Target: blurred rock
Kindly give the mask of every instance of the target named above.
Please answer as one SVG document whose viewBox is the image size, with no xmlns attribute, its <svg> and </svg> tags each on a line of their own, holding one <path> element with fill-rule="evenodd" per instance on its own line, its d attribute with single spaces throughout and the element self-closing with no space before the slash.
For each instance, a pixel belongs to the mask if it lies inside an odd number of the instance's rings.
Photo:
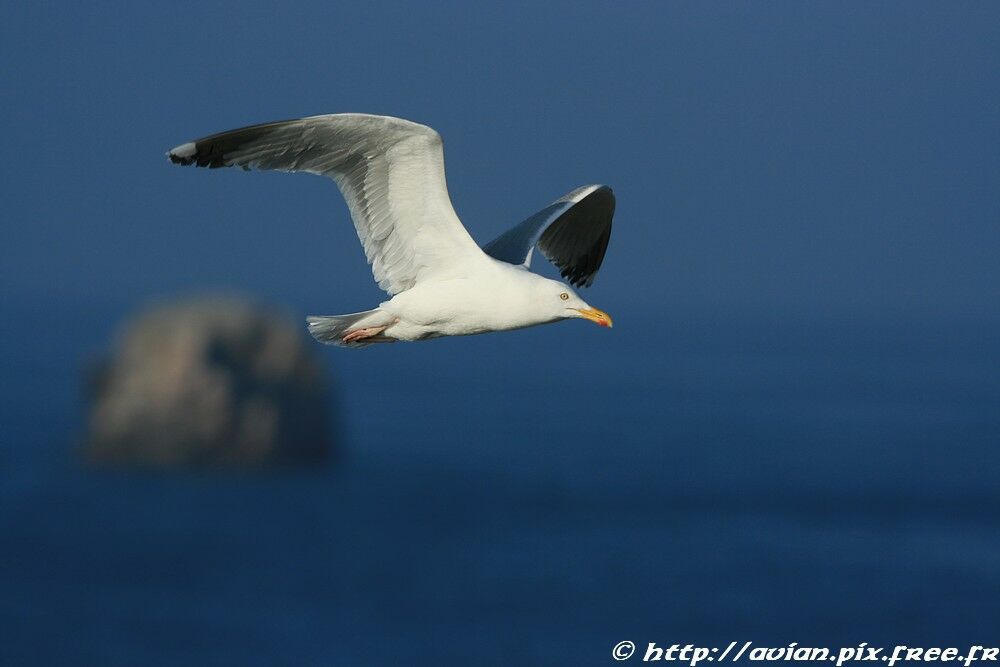
<svg viewBox="0 0 1000 667">
<path fill-rule="evenodd" d="M 302 326 L 259 306 L 233 299 L 206 298 L 182 301 L 150 310 L 127 324 L 113 357 L 101 365 L 89 384 L 89 435 L 84 447 L 85 457 L 92 462 L 162 467 L 259 467 L 277 464 L 313 464 L 327 459 L 331 449 L 328 413 L 329 402 L 322 366 L 305 339 Z"/>
</svg>

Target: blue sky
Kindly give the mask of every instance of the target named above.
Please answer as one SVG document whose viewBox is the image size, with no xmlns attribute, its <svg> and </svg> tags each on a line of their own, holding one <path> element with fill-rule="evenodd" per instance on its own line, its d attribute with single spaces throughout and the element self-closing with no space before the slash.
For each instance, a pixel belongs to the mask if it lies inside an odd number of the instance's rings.
<svg viewBox="0 0 1000 667">
<path fill-rule="evenodd" d="M 608 182 L 619 196 L 616 224 L 604 269 L 586 298 L 620 318 L 622 313 L 654 318 L 666 312 L 762 313 L 772 317 L 1000 317 L 1000 100 L 999 4 L 993 3 L 539 3 L 483 5 L 476 3 L 197 3 L 5 3 L 0 12 L 0 93 L 7 132 L 2 177 L 6 210 L 0 256 L 3 295 L 35 300 L 134 304 L 156 296 L 213 287 L 244 291 L 309 312 L 344 312 L 366 308 L 380 300 L 337 191 L 325 180 L 303 176 L 177 169 L 166 162 L 163 151 L 197 136 L 250 123 L 329 112 L 362 111 L 402 116 L 434 126 L 445 138 L 449 185 L 456 208 L 475 238 L 484 241 L 580 183 Z"/>
</svg>

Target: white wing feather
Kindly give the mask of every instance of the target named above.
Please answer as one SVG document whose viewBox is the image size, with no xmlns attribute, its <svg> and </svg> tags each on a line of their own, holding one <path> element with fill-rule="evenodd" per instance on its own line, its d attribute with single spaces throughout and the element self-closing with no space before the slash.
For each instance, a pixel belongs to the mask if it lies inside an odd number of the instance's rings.
<svg viewBox="0 0 1000 667">
<path fill-rule="evenodd" d="M 167 154 L 174 163 L 212 167 L 237 166 L 242 168 L 314 173 L 332 178 L 343 194 L 373 274 L 380 287 L 392 295 L 406 290 L 422 280 L 482 253 L 456 215 L 447 192 L 442 141 L 437 132 L 426 126 L 392 117 L 357 114 L 334 114 L 253 126 L 214 135 L 177 147 Z"/>
</svg>

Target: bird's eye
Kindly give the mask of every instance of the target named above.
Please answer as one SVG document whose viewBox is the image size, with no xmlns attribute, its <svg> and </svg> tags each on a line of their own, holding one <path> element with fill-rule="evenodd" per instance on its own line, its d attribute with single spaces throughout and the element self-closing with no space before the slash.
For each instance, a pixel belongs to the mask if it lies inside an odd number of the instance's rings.
<svg viewBox="0 0 1000 667">
<path fill-rule="evenodd" d="M 569 299 L 569 294 L 565 292 L 564 292 L 559 295 L 560 297 L 560 299 L 564 300 L 564 301 Z"/>
</svg>

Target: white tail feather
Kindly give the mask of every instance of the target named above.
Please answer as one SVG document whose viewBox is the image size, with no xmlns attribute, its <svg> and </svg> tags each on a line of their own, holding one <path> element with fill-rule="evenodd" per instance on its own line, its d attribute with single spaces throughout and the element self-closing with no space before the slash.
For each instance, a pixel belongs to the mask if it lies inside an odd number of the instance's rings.
<svg viewBox="0 0 1000 667">
<path fill-rule="evenodd" d="M 361 339 L 345 343 L 343 339 L 351 331 L 367 327 L 382 326 L 389 323 L 389 317 L 379 309 L 376 309 L 357 313 L 331 316 L 307 316 L 309 332 L 316 340 L 322 343 L 346 347 L 364 347 L 372 343 L 389 342 L 394 342 L 394 339 L 384 336 L 378 336 Z"/>
</svg>

